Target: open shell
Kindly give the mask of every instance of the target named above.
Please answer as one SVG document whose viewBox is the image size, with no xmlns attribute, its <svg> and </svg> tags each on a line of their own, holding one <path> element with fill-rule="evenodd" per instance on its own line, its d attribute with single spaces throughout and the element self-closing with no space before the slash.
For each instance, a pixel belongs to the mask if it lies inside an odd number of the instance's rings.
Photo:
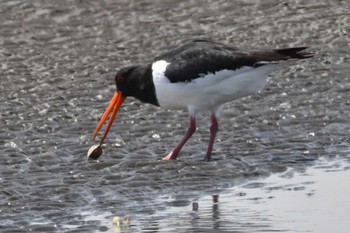
<svg viewBox="0 0 350 233">
<path fill-rule="evenodd" d="M 102 148 L 100 144 L 96 144 L 98 145 L 94 145 L 90 147 L 87 153 L 87 158 L 90 159 L 97 160 L 102 154 L 103 153 Z"/>
</svg>

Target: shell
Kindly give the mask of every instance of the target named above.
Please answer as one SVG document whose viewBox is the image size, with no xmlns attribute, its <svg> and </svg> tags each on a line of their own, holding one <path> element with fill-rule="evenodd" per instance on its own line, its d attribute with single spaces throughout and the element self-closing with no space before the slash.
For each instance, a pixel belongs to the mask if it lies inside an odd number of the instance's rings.
<svg viewBox="0 0 350 233">
<path fill-rule="evenodd" d="M 112 223 L 117 225 L 118 226 L 122 225 L 122 221 L 120 217 L 119 216 L 115 216 L 112 220 Z"/>
<path fill-rule="evenodd" d="M 100 144 L 96 144 L 98 145 L 94 145 L 90 147 L 87 153 L 87 158 L 90 159 L 97 160 L 103 153 L 102 148 Z"/>
</svg>

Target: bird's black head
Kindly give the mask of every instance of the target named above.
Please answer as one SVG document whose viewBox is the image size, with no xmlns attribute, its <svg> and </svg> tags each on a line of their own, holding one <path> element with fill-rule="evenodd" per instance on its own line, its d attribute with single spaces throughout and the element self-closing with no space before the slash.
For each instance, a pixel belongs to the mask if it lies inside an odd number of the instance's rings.
<svg viewBox="0 0 350 233">
<path fill-rule="evenodd" d="M 115 82 L 117 87 L 117 91 L 119 91 L 121 92 L 123 96 L 127 97 L 132 95 L 132 93 L 130 93 L 131 89 L 135 88 L 136 83 L 135 83 L 137 80 L 136 76 L 138 75 L 136 71 L 136 68 L 139 66 L 127 66 L 129 67 L 125 67 L 119 70 L 115 76 Z"/>
<path fill-rule="evenodd" d="M 156 98 L 154 86 L 152 78 L 152 70 L 150 66 L 128 66 L 118 71 L 115 77 L 115 81 L 117 88 L 117 92 L 121 93 L 123 97 L 131 96 L 136 98 L 143 102 L 150 103 L 158 106 L 158 102 Z"/>
</svg>

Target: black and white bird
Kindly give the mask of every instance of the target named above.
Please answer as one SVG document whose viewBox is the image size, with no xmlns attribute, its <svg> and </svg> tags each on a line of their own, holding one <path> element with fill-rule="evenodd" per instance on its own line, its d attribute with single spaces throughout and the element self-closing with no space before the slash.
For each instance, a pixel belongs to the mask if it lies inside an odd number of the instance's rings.
<svg viewBox="0 0 350 233">
<path fill-rule="evenodd" d="M 103 143 L 118 111 L 127 96 L 131 96 L 143 102 L 148 103 L 164 108 L 187 108 L 190 116 L 188 129 L 184 136 L 175 149 L 162 159 L 167 160 L 175 160 L 178 156 L 180 151 L 196 129 L 196 115 L 201 112 L 211 113 L 210 138 L 204 160 L 210 161 L 214 142 L 218 129 L 217 114 L 224 103 L 243 97 L 258 93 L 264 86 L 270 73 L 280 67 L 283 61 L 291 59 L 303 59 L 312 57 L 311 53 L 303 52 L 307 47 L 298 47 L 282 49 L 264 50 L 242 50 L 219 43 L 201 39 L 193 41 L 156 57 L 151 64 L 143 65 L 136 65 L 123 68 L 116 73 L 115 80 L 117 89 L 107 109 L 103 115 L 93 135 L 93 141 L 110 113 L 112 113 L 101 141 Z"/>
</svg>

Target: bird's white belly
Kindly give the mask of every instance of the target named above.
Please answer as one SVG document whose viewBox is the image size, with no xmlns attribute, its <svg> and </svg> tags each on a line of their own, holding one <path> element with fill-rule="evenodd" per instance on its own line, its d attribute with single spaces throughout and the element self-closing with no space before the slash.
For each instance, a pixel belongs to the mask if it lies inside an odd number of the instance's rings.
<svg viewBox="0 0 350 233">
<path fill-rule="evenodd" d="M 166 108 L 182 108 L 187 107 L 192 114 L 205 111 L 215 112 L 222 104 L 239 98 L 257 93 L 264 87 L 269 73 L 276 69 L 277 64 L 271 64 L 255 68 L 246 66 L 236 70 L 223 70 L 213 73 L 206 74 L 199 78 L 195 79 L 190 82 L 183 82 L 171 83 L 164 75 L 166 67 L 169 63 L 165 61 L 158 61 L 152 65 L 153 73 L 153 80 L 159 105 Z"/>
</svg>

